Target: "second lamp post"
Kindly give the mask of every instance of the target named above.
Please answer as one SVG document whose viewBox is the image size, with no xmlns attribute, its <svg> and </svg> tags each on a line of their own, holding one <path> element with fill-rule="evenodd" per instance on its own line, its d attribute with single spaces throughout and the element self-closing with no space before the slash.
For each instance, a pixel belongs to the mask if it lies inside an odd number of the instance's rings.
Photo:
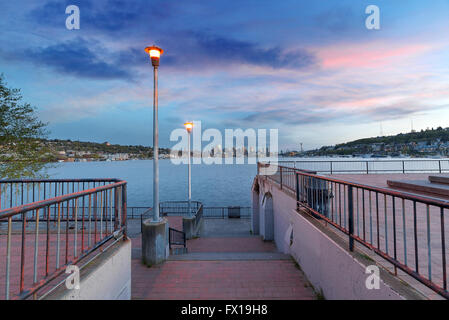
<svg viewBox="0 0 449 320">
<path fill-rule="evenodd" d="M 188 133 L 188 212 L 190 216 L 192 214 L 191 209 L 191 150 L 190 146 L 191 136 L 191 132 L 193 128 L 193 123 L 191 122 L 186 122 L 184 125 Z"/>
</svg>

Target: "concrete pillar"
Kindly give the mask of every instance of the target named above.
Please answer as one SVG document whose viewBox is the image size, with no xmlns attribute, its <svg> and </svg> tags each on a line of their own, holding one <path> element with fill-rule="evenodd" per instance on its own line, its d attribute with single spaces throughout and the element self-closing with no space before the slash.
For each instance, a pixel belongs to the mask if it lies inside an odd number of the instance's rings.
<svg viewBox="0 0 449 320">
<path fill-rule="evenodd" d="M 157 222 L 153 222 L 151 218 L 144 221 L 142 227 L 142 259 L 144 264 L 150 266 L 161 263 L 166 260 L 168 253 L 168 221 L 164 218 Z"/>
<path fill-rule="evenodd" d="M 198 221 L 196 217 L 183 217 L 183 232 L 185 232 L 187 240 L 195 238 L 200 236 L 202 227 L 203 219 L 203 218 L 199 219 Z"/>
</svg>

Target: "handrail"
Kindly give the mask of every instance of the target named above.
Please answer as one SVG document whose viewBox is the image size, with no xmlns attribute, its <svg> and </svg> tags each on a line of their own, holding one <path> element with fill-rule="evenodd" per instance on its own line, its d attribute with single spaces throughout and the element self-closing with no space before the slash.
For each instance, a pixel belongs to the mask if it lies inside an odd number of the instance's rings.
<svg viewBox="0 0 449 320">
<path fill-rule="evenodd" d="M 77 263 L 113 239 L 126 238 L 127 200 L 127 182 L 116 179 L 25 179 L 21 180 L 0 180 L 0 205 L 11 207 L 0 210 L 0 222 L 7 223 L 6 242 L 6 254 L 3 262 L 6 267 L 6 277 L 0 277 L 0 298 L 4 292 L 4 299 L 26 299 L 30 297 L 37 299 L 40 291 L 53 280 L 62 275 L 68 265 Z M 14 243 L 20 243 L 19 250 L 11 250 Z M 22 219 L 12 219 L 19 215 Z M 78 190 L 75 192 L 75 183 Z"/>
<path fill-rule="evenodd" d="M 419 195 L 403 191 L 396 191 L 391 189 L 379 187 L 372 186 L 355 182 L 348 181 L 341 179 L 324 176 L 307 172 L 307 170 L 296 169 L 282 166 L 277 167 L 284 170 L 291 170 L 293 169 L 295 173 L 299 173 L 303 176 L 307 176 L 313 178 L 318 178 L 325 181 L 330 182 L 338 183 L 346 186 L 350 186 L 358 188 L 362 188 L 369 191 L 381 193 L 386 194 L 392 196 L 404 198 L 404 199 L 419 202 L 423 202 L 430 205 L 441 206 L 445 208 L 449 208 L 449 200 L 439 199 L 427 196 Z"/>
<path fill-rule="evenodd" d="M 2 210 L 0 210 L 0 219 L 8 218 L 8 217 L 20 214 L 24 212 L 36 210 L 56 204 L 79 198 L 80 196 L 84 196 L 94 194 L 102 191 L 121 186 L 128 184 L 126 181 L 121 181 L 115 183 L 86 190 L 78 192 L 52 198 L 45 200 L 37 201 L 32 203 L 19 206 Z"/>
<path fill-rule="evenodd" d="M 173 244 L 174 245 L 183 245 L 184 248 L 186 248 L 186 233 L 173 228 L 169 227 L 169 247 L 171 250 Z"/>
<path fill-rule="evenodd" d="M 190 207 L 189 205 L 189 201 L 177 200 L 175 201 L 164 201 L 159 203 L 160 211 L 161 215 L 195 215 L 198 211 L 200 206 L 201 208 L 202 204 L 202 203 L 198 201 L 190 201 Z M 190 213 L 189 211 L 190 208 Z"/>
<path fill-rule="evenodd" d="M 447 289 L 447 267 L 445 217 L 449 208 L 449 201 L 380 187 L 375 187 L 311 173 L 289 167 L 278 166 L 278 172 L 273 175 L 266 175 L 265 177 L 280 185 L 281 189 L 286 189 L 296 197 L 297 209 L 309 214 L 313 217 L 323 220 L 348 236 L 350 251 L 354 250 L 354 242 L 361 244 L 376 253 L 394 266 L 396 272 L 398 268 L 444 297 L 449 299 L 449 293 Z M 414 260 L 414 269 L 409 265 L 411 258 L 406 255 L 410 240 L 413 242 Z M 427 270 L 426 274 L 422 274 L 423 263 L 423 259 Z M 418 220 L 418 216 L 425 216 L 424 220 Z"/>
<path fill-rule="evenodd" d="M 318 164 L 320 165 L 327 164 L 326 168 L 321 167 L 307 168 L 304 169 L 311 169 L 318 172 L 334 174 L 339 173 L 381 173 L 383 172 L 388 173 L 427 172 L 434 172 L 438 173 L 449 172 L 449 159 L 399 159 L 377 160 L 323 160 L 316 159 L 312 160 L 281 160 L 277 161 L 278 164 L 283 165 L 292 164 L 295 169 L 303 169 L 297 167 L 297 165 Z M 409 164 L 412 163 L 432 163 L 436 165 L 432 168 L 407 168 L 405 164 Z M 360 164 L 360 168 L 354 168 L 349 169 L 347 168 L 335 168 L 335 164 L 356 164 Z M 402 164 L 401 166 L 394 168 L 371 168 L 376 165 L 384 165 L 387 164 Z"/>
</svg>

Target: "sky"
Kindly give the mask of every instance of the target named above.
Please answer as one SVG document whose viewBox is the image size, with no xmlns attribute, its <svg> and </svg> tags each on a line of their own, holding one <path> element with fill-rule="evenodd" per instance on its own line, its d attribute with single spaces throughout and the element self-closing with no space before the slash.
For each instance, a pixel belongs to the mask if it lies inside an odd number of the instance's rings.
<svg viewBox="0 0 449 320">
<path fill-rule="evenodd" d="M 170 133 L 187 121 L 202 121 L 202 127 L 220 129 L 251 128 L 279 129 L 279 149 L 298 150 L 300 142 L 307 149 L 373 136 L 394 134 L 433 127 L 449 127 L 449 0 L 432 0 L 431 4 L 421 0 L 369 0 L 283 0 L 275 1 L 253 0 L 105 0 L 29 1 L 0 1 L 0 70 L 11 87 L 21 88 L 25 100 L 35 106 L 39 117 L 49 124 L 50 138 L 66 139 L 136 145 L 152 145 L 152 97 L 153 83 L 151 62 L 144 48 L 155 43 L 164 49 L 159 68 L 159 112 L 160 146 L 169 148 L 176 143 L 169 140 Z M 364 11 L 368 5 L 377 5 L 380 10 L 380 30 L 368 30 L 364 24 L 368 16 Z M 66 29 L 66 8 L 76 4 L 80 10 L 80 30 Z"/>
</svg>

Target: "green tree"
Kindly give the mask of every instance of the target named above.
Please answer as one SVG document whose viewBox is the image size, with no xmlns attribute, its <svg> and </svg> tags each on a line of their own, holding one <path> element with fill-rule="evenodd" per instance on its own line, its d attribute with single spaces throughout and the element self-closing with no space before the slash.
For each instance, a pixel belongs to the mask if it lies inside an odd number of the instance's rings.
<svg viewBox="0 0 449 320">
<path fill-rule="evenodd" d="M 44 176 L 43 169 L 46 163 L 52 156 L 47 147 L 42 143 L 42 139 L 47 135 L 46 124 L 40 121 L 36 116 L 34 107 L 24 101 L 19 89 L 9 88 L 5 82 L 3 74 L 0 74 L 0 179 L 36 178 Z"/>
</svg>

